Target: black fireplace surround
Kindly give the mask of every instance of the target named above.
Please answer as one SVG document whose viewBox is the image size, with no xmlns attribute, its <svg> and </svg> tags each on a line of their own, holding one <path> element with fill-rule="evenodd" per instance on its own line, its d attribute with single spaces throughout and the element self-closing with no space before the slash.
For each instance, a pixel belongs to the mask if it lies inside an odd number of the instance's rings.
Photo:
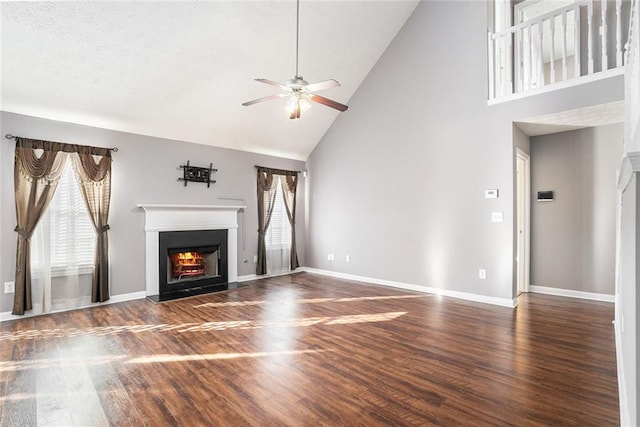
<svg viewBox="0 0 640 427">
<path fill-rule="evenodd" d="M 228 230 L 203 230 L 159 232 L 159 294 L 157 298 L 151 297 L 154 301 L 162 301 L 228 289 L 227 242 Z M 202 252 L 206 254 L 217 253 L 217 259 L 218 265 L 213 268 L 216 272 L 215 276 L 206 274 L 178 279 L 171 277 L 171 267 L 170 255 L 179 252 Z"/>
</svg>

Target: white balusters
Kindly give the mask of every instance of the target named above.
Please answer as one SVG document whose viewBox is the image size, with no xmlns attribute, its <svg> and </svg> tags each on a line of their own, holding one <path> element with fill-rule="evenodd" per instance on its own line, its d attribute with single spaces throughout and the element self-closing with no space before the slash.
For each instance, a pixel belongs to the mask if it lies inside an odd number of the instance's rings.
<svg viewBox="0 0 640 427">
<path fill-rule="evenodd" d="M 490 30 L 488 30 L 488 64 L 489 68 L 488 72 L 489 80 L 489 98 L 492 99 L 496 97 L 495 90 L 495 73 L 494 69 L 495 63 L 495 47 L 494 49 L 495 44 Z"/>
<path fill-rule="evenodd" d="M 499 92 L 501 96 L 504 96 L 506 93 L 505 89 L 506 73 L 507 72 L 505 64 L 505 54 L 506 56 L 505 47 L 505 38 L 503 34 L 500 39 L 498 54 L 498 58 L 499 62 L 498 63 L 500 71 L 499 86 Z"/>
<path fill-rule="evenodd" d="M 512 54 L 512 42 L 511 33 L 507 33 L 504 37 L 505 46 L 504 50 L 505 64 L 505 89 L 507 94 L 513 93 L 513 89 Z"/>
<path fill-rule="evenodd" d="M 567 11 L 562 13 L 561 19 L 562 37 L 562 79 L 563 81 L 567 80 L 567 73 L 568 75 L 567 68 Z"/>
<path fill-rule="evenodd" d="M 587 13 L 588 27 L 587 31 L 588 67 L 588 74 L 592 74 L 594 71 L 593 46 L 593 4 L 594 3 L 590 2 L 587 7 Z"/>
<path fill-rule="evenodd" d="M 515 35 L 515 42 L 514 53 L 515 57 L 514 64 L 514 69 L 516 73 L 516 78 L 514 84 L 514 92 L 521 92 L 523 89 L 522 84 L 523 74 L 522 69 L 523 65 L 522 50 L 522 44 L 523 32 L 522 28 L 517 28 Z"/>
<path fill-rule="evenodd" d="M 578 78 L 581 74 L 580 53 L 581 52 L 580 47 L 580 8 L 576 6 L 573 10 L 574 20 L 574 78 Z"/>
<path fill-rule="evenodd" d="M 601 15 L 602 25 L 600 33 L 601 38 L 602 60 L 601 71 L 604 71 L 608 69 L 608 55 L 607 36 L 608 32 L 607 19 L 607 8 L 608 0 L 601 0 Z"/>
<path fill-rule="evenodd" d="M 621 16 L 622 0 L 616 0 L 616 67 L 619 67 L 623 65 L 622 38 L 622 31 Z"/>
<path fill-rule="evenodd" d="M 572 3 L 495 33 L 488 32 L 488 47 L 489 97 L 494 98 L 541 88 L 548 84 L 552 84 L 607 70 L 611 67 L 621 67 L 625 61 L 624 50 L 625 36 L 622 23 L 625 0 L 611 0 L 610 8 L 606 0 L 577 0 Z M 615 61 L 614 56 L 613 37 L 615 37 Z M 581 23 L 581 16 L 587 21 Z M 612 47 L 609 53 L 609 41 Z M 615 3 L 615 20 L 613 15 Z"/>
<path fill-rule="evenodd" d="M 549 21 L 550 33 L 550 47 L 549 45 L 550 51 L 550 83 L 555 83 L 555 25 L 555 16 L 552 16 Z"/>
<path fill-rule="evenodd" d="M 538 68 L 538 76 L 537 83 L 536 87 L 540 87 L 544 86 L 544 66 L 543 47 L 543 43 L 544 39 L 543 34 L 543 25 L 544 21 L 540 20 L 538 24 L 538 56 L 537 60 Z"/>
</svg>

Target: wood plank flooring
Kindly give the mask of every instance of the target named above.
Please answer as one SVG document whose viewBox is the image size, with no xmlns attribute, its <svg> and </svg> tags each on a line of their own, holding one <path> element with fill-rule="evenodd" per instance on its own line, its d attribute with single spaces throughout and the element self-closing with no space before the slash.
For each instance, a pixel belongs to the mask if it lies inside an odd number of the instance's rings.
<svg viewBox="0 0 640 427">
<path fill-rule="evenodd" d="M 0 323 L 0 426 L 89 426 L 112 425 L 258 426 L 517 425 L 619 425 L 612 304 L 532 294 L 524 295 L 517 310 L 301 273 L 252 282 L 249 287 L 158 304 L 143 300 Z"/>
</svg>

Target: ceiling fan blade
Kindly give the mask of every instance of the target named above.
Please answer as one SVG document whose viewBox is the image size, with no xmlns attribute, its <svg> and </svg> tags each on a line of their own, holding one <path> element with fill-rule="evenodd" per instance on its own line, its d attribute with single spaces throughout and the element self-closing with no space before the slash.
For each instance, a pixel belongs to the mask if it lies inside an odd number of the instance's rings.
<svg viewBox="0 0 640 427">
<path fill-rule="evenodd" d="M 258 78 L 254 80 L 256 81 L 271 85 L 281 88 L 283 90 L 287 91 L 291 90 L 285 85 L 271 80 Z"/>
<path fill-rule="evenodd" d="M 264 97 L 248 101 L 242 104 L 244 106 L 249 106 L 258 103 L 266 101 L 283 97 L 288 96 L 288 94 L 286 93 L 280 93 L 282 94 L 277 94 Z"/>
<path fill-rule="evenodd" d="M 333 79 L 331 79 L 324 81 L 310 84 L 305 87 L 305 89 L 309 92 L 315 92 L 320 90 L 324 90 L 332 88 L 341 86 L 339 82 Z"/>
<path fill-rule="evenodd" d="M 319 103 L 324 105 L 338 110 L 342 112 L 346 111 L 348 108 L 348 106 L 337 102 L 319 95 L 313 94 L 309 94 L 309 96 L 308 96 L 311 101 Z"/>
</svg>

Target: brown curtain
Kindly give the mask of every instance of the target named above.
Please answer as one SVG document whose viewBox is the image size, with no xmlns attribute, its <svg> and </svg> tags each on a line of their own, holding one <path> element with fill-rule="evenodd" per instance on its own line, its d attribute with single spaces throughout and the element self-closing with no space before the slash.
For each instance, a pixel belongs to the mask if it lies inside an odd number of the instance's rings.
<svg viewBox="0 0 640 427">
<path fill-rule="evenodd" d="M 277 182 L 273 178 L 273 174 L 272 170 L 268 168 L 258 167 L 257 178 L 258 219 L 258 258 L 256 270 L 256 275 L 263 275 L 267 273 L 266 247 L 265 238 L 266 231 L 269 225 L 275 202 L 275 197 Z"/>
<path fill-rule="evenodd" d="M 17 225 L 15 230 L 18 234 L 17 243 L 14 301 L 12 314 L 21 315 L 32 308 L 31 284 L 30 247 L 31 237 L 34 229 L 53 196 L 68 156 L 59 151 L 54 143 L 43 141 L 39 144 L 32 144 L 32 140 L 16 138 L 16 145 L 14 161 L 14 189 Z M 35 150 L 44 150 L 39 157 Z"/>
<path fill-rule="evenodd" d="M 94 258 L 94 265 L 92 283 L 92 302 L 103 302 L 109 299 L 108 231 L 109 229 L 108 220 L 111 192 L 111 170 L 112 160 L 111 153 L 108 149 L 103 156 L 97 156 L 87 153 L 77 153 L 72 155 L 74 171 L 78 181 L 96 233 L 96 252 Z M 95 157 L 100 157 L 97 162 Z"/>
<path fill-rule="evenodd" d="M 33 231 L 52 198 L 68 157 L 68 153 L 76 153 L 81 167 L 76 167 L 76 174 L 81 168 L 83 173 L 89 177 L 94 177 L 94 184 L 104 188 L 96 193 L 85 189 L 84 181 L 82 186 L 85 199 L 91 198 L 85 191 L 96 199 L 97 209 L 89 208 L 94 223 L 99 225 L 97 250 L 96 259 L 100 261 L 94 270 L 102 272 L 94 273 L 94 290 L 92 300 L 101 301 L 108 299 L 108 275 L 103 275 L 108 269 L 107 253 L 108 245 L 106 234 L 110 191 L 111 150 L 109 149 L 16 137 L 16 144 L 14 170 L 14 185 L 17 225 L 15 230 L 18 234 L 14 302 L 12 314 L 20 315 L 32 308 L 31 292 L 30 241 Z M 96 163 L 92 156 L 102 156 L 101 161 Z M 43 150 L 42 155 L 38 156 L 36 150 Z"/>
<path fill-rule="evenodd" d="M 296 202 L 296 194 L 298 179 L 298 172 L 287 172 L 287 173 L 282 180 L 284 199 L 287 214 L 291 228 L 291 242 L 290 265 L 291 270 L 294 270 L 299 267 L 296 246 L 295 224 Z"/>
</svg>

